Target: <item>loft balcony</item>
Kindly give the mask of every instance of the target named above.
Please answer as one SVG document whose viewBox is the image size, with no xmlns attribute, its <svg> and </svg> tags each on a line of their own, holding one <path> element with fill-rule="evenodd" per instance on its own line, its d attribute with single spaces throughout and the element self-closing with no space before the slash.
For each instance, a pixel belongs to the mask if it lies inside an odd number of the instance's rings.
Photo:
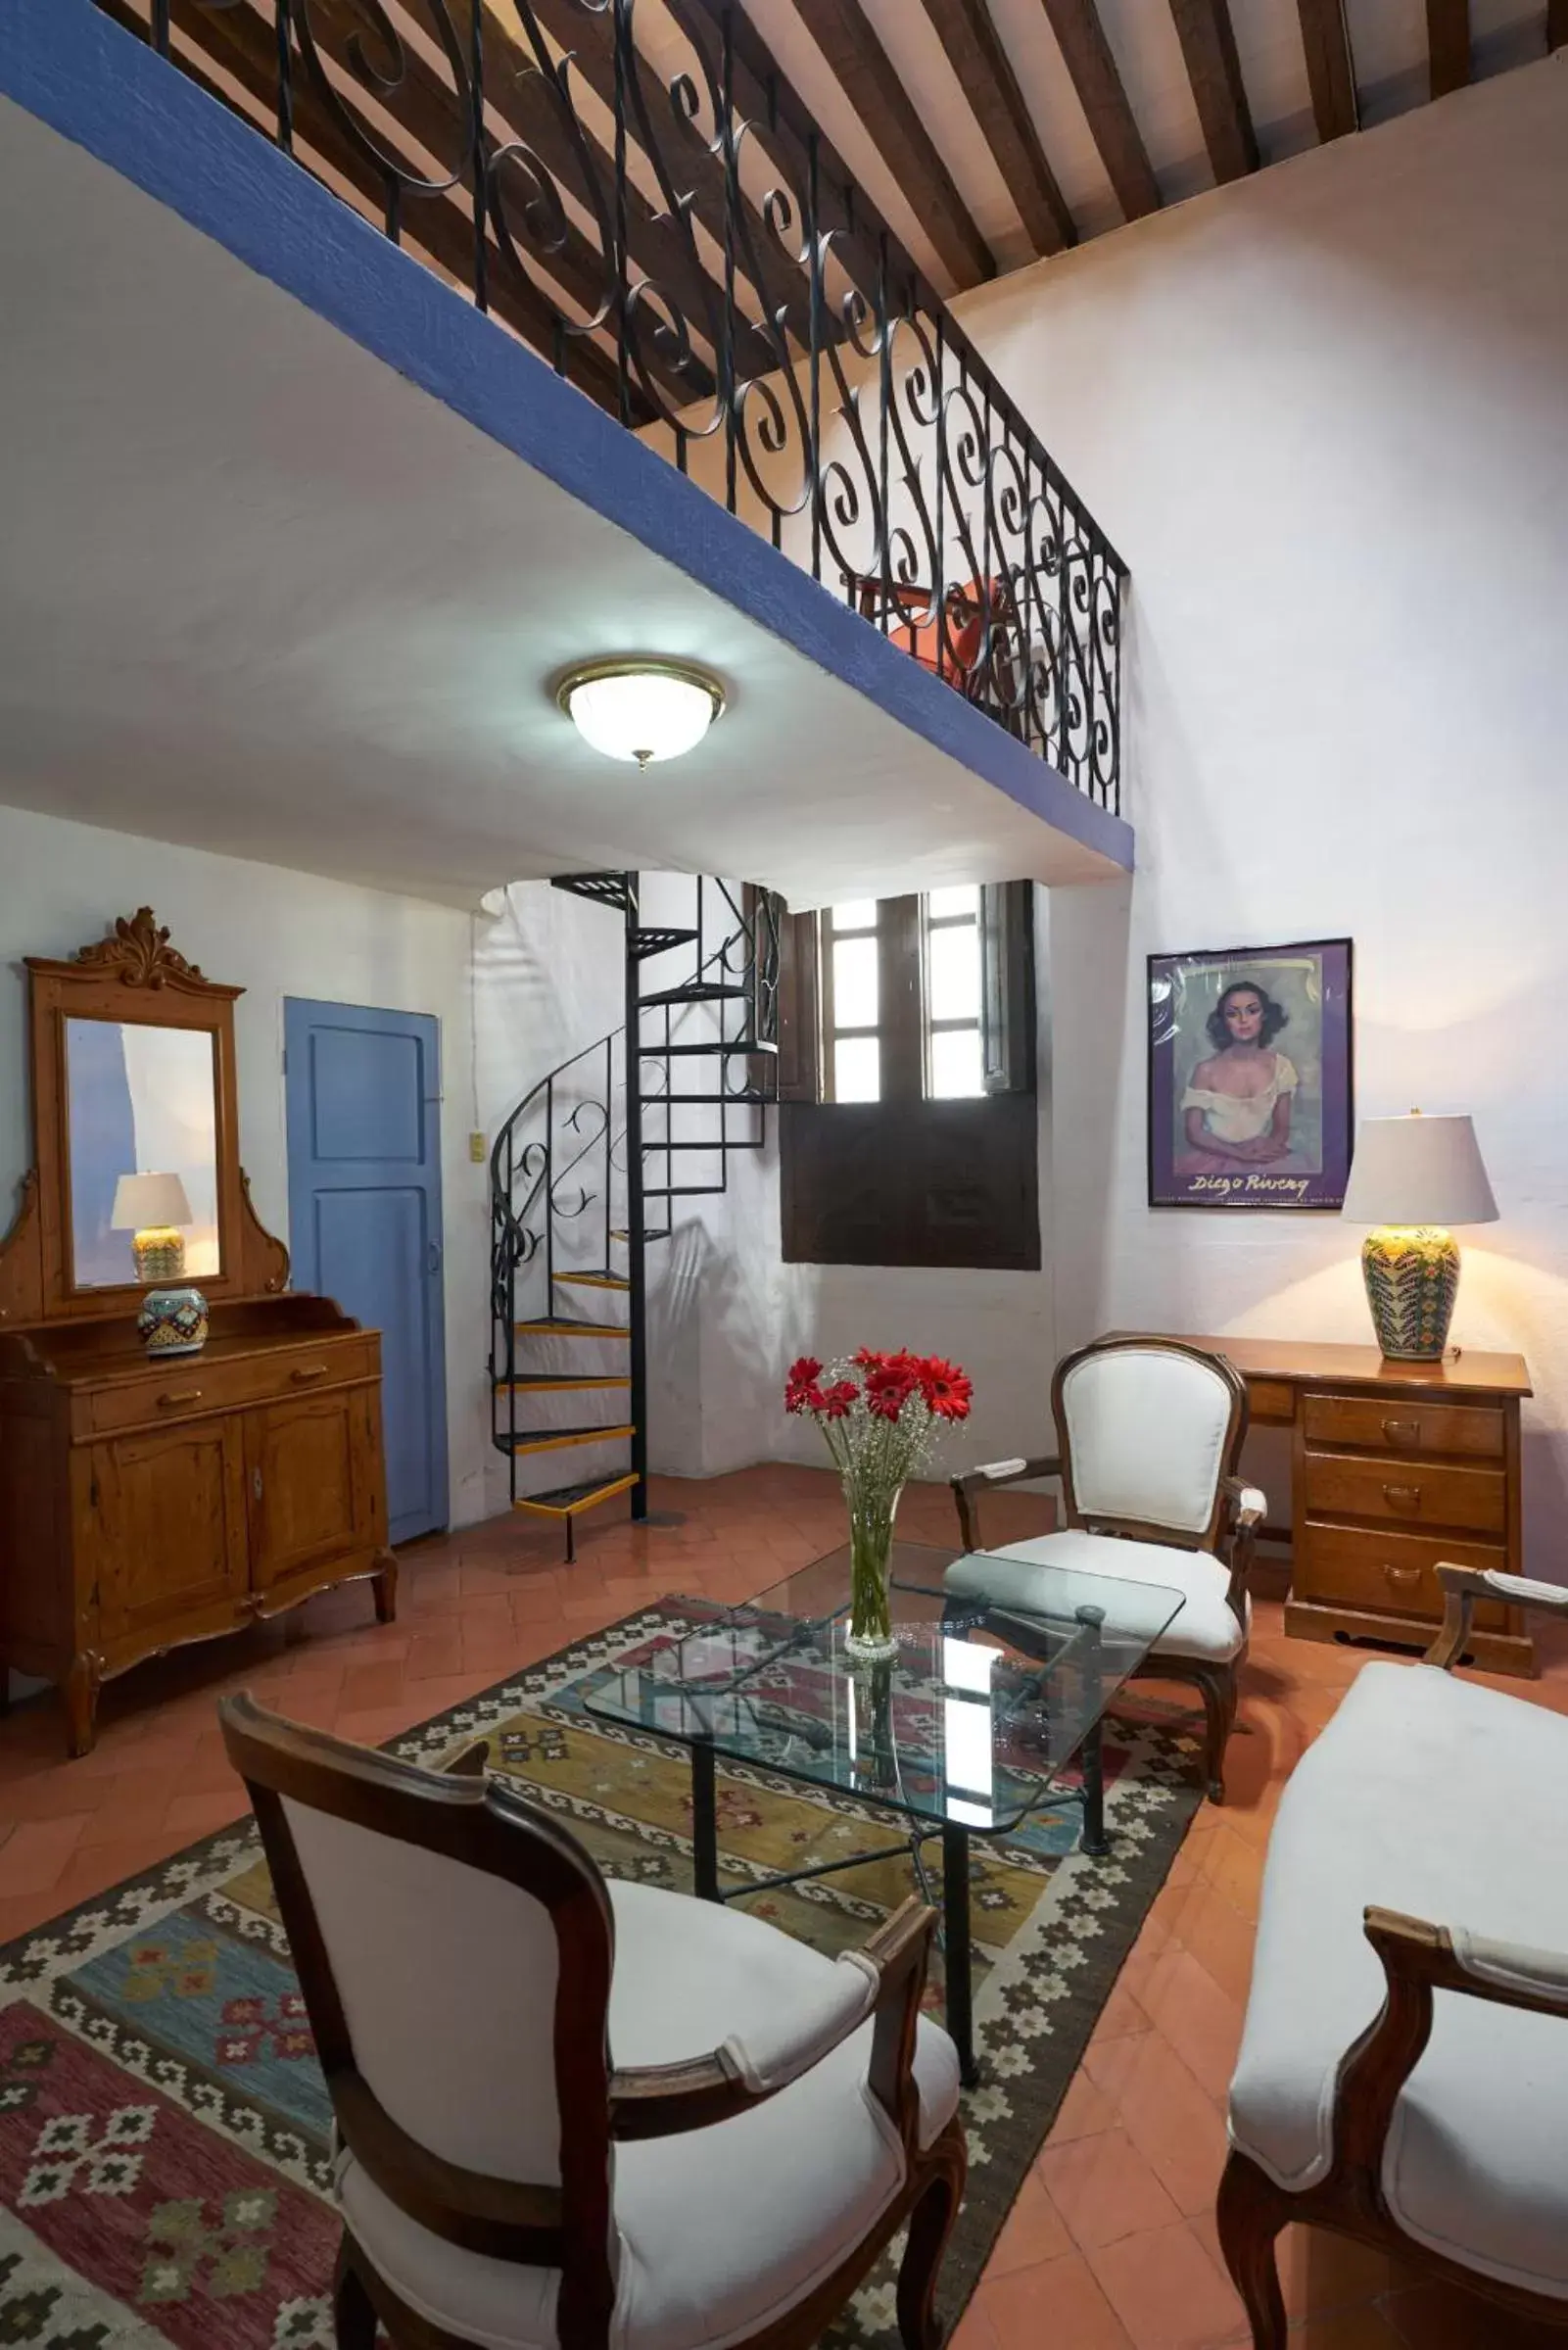
<svg viewBox="0 0 1568 2350">
<path fill-rule="evenodd" d="M 1007 394 L 790 90 L 751 19 L 724 0 L 16 0 L 0 39 L 4 276 L 53 291 L 17 340 L 38 529 L 102 467 L 71 433 L 110 430 L 109 407 L 70 396 L 87 318 L 112 322 L 121 445 L 144 448 L 133 498 L 116 483 L 92 508 L 99 554 L 140 567 L 144 594 L 107 622 L 120 668 L 188 662 L 191 627 L 245 632 L 179 684 L 199 742 L 245 787 L 247 713 L 270 668 L 268 748 L 289 733 L 275 682 L 310 669 L 277 582 L 218 616 L 204 599 L 213 558 L 145 532 L 149 507 L 189 508 L 198 472 L 243 476 L 267 564 L 303 484 L 316 506 L 287 552 L 299 609 L 333 610 L 337 699 L 313 674 L 286 750 L 307 757 L 311 851 L 291 846 L 307 809 L 282 806 L 280 858 L 459 897 L 521 873 L 641 861 L 748 872 L 796 900 L 977 878 L 1097 879 L 1131 867 L 1121 797 L 1120 558 Z M 574 762 L 539 691 L 470 740 L 495 689 L 506 612 L 533 667 L 625 649 L 705 655 L 738 681 L 733 716 L 656 798 L 616 807 Z M 0 694 L 35 753 L 40 802 L 105 822 L 84 778 L 93 737 L 90 684 L 63 729 L 47 722 L 38 581 L 24 520 L 12 542 Z M 381 613 L 398 534 L 369 530 L 352 453 L 395 446 L 386 491 L 450 634 L 448 676 L 388 658 L 400 616 Z M 321 390 L 293 484 L 249 479 L 248 457 L 276 413 L 279 369 Z M 443 859 L 432 869 L 412 804 L 445 710 Z M 136 778 L 159 737 L 152 723 L 115 822 L 169 830 Z M 492 445 L 481 454 L 406 404 L 412 384 Z M 205 844 L 266 853 L 235 808 Z M 314 319 L 245 299 L 247 271 L 293 296 Z M 436 469 L 451 487 L 449 565 L 432 534 Z M 363 778 L 369 752 L 389 760 L 390 810 Z M 391 815 L 384 860 L 366 862 L 366 825 Z M 502 486 L 496 445 L 533 471 Z M 352 362 L 311 330 L 321 323 L 357 346 Z M 356 784 L 340 807 L 332 778 L 358 759 Z M 111 198 L 90 158 L 133 184 Z M 186 616 L 172 650 L 158 623 Z"/>
</svg>

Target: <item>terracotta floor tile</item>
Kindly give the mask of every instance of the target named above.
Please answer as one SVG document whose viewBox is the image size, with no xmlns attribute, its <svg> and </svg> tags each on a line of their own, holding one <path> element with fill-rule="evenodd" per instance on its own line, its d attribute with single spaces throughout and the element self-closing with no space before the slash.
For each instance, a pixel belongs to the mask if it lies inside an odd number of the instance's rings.
<svg viewBox="0 0 1568 2350">
<path fill-rule="evenodd" d="M 1118 2126 L 1095 2135 L 1045 2147 L 1034 2168 L 1078 2248 L 1087 2250 L 1138 2231 L 1158 2229 L 1179 2218 L 1177 2208 L 1125 2130 Z"/>
<path fill-rule="evenodd" d="M 1072 2238 L 1044 2182 L 1037 2171 L 1027 2176 L 989 2259 L 987 2276 L 1001 2276 L 1064 2257 L 1074 2249 Z"/>
<path fill-rule="evenodd" d="M 1151 2021 L 1164 2035 L 1211 2096 L 1225 2097 L 1238 2054 L 1244 2016 L 1242 2002 L 1224 1992 L 1188 1949 L 1171 1949 L 1157 1962 L 1152 1980 L 1143 1987 L 1140 1999 Z"/>
<path fill-rule="evenodd" d="M 1563 2350 L 1564 2330 L 1508 2311 L 1480 2297 L 1433 2282 L 1419 2285 L 1386 2296 L 1378 2305 L 1399 2343 L 1410 2350 Z"/>
<path fill-rule="evenodd" d="M 1083 2069 L 1073 2076 L 1057 2114 L 1047 2140 L 1049 2146 L 1103 2133 L 1115 2124 L 1116 2106 Z"/>
<path fill-rule="evenodd" d="M 993 2279 L 987 2273 L 977 2297 L 1001 2350 L 1131 2350 L 1130 2338 L 1111 2306 L 1082 2255 L 1072 2255 Z"/>
<path fill-rule="evenodd" d="M 1179 2210 L 1186 2216 L 1212 2209 L 1228 2148 L 1220 2111 L 1161 2033 L 1152 2033 L 1113 2043 L 1090 2057 L 1128 2058 L 1117 2066 L 1115 2086 L 1091 2063 L 1091 2076 L 1115 2100 L 1120 2124 Z"/>
<path fill-rule="evenodd" d="M 1183 2222 L 1130 2235 L 1086 2252 L 1091 2270 L 1137 2350 L 1211 2350 L 1246 2335 L 1246 2315 L 1226 2277 L 1216 2270 L 1202 2241 Z"/>
<path fill-rule="evenodd" d="M 1099 2041 L 1149 2030 L 1150 2019 L 1137 1998 L 1124 1983 L 1118 1982 L 1108 1997 L 1096 2025 L 1092 2039 Z"/>
<path fill-rule="evenodd" d="M 0 1894 L 11 1898 L 46 1894 L 60 1881 L 79 1844 L 88 1819 L 86 1812 L 37 1820 L 19 1821 L 0 1851 Z"/>
</svg>

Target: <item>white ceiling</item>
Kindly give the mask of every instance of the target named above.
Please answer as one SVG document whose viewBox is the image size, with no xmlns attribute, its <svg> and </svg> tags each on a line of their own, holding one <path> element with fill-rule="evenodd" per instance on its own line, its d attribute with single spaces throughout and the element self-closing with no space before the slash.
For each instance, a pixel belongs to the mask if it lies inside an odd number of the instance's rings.
<svg viewBox="0 0 1568 2350">
<path fill-rule="evenodd" d="M 972 878 L 1100 879 L 1112 869 L 518 459 L 140 191 L 7 101 L 0 107 L 0 437 L 8 471 L 0 549 L 0 801 L 465 905 L 509 880 L 607 865 L 719 872 L 773 885 L 797 905 Z M 553 706 L 546 681 L 572 660 L 636 649 L 700 658 L 725 678 L 733 705 L 697 753 L 643 774 L 597 758 Z"/>
</svg>

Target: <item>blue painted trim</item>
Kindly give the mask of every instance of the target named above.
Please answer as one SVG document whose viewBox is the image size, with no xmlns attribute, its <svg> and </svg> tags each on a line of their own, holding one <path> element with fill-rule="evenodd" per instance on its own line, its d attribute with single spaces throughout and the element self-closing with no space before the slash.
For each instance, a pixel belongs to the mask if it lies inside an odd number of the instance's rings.
<svg viewBox="0 0 1568 2350">
<path fill-rule="evenodd" d="M 579 500 L 809 657 L 1049 825 L 1126 871 L 1133 868 L 1133 832 L 884 639 L 822 586 L 404 253 L 240 120 L 85 0 L 6 0 L 0 39 L 0 92 L 77 143 Z"/>
<path fill-rule="evenodd" d="M 442 1035 L 440 1019 L 432 1015 L 284 996 L 285 1147 L 286 1151 L 291 1266 L 303 1288 L 319 1289 L 313 1204 L 320 1184 L 310 1147 L 310 1040 L 314 1027 L 351 1028 L 363 1032 L 414 1035 L 425 1048 L 423 1065 L 429 1088 L 424 1098 L 429 1148 L 423 1185 L 438 1261 L 430 1277 L 436 1290 L 429 1324 L 429 1392 L 426 1398 L 430 1425 L 434 1524 L 419 1534 L 450 1524 L 449 1395 L 446 1363 L 446 1314 L 442 1106 Z M 390 1542 L 415 1538 L 389 1525 Z M 371 1171 L 384 1162 L 364 1162 Z"/>
</svg>

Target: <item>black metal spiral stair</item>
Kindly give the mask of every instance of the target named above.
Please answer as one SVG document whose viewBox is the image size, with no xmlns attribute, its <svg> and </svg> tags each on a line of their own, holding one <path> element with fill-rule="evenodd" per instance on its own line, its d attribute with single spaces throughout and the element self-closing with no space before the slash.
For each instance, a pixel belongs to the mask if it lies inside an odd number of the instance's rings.
<svg viewBox="0 0 1568 2350">
<path fill-rule="evenodd" d="M 576 1517 L 625 1492 L 635 1520 L 647 1515 L 647 1353 L 646 1246 L 672 1237 L 679 1200 L 720 1195 L 727 1189 L 730 1153 L 763 1146 L 768 1105 L 777 1099 L 777 998 L 780 903 L 765 892 L 692 876 L 696 919 L 692 926 L 644 925 L 640 919 L 641 882 L 635 872 L 565 876 L 553 885 L 620 916 L 623 927 L 625 1024 L 556 1067 L 521 1100 L 499 1132 L 492 1153 L 492 1339 L 490 1359 L 493 1442 L 506 1458 L 513 1508 L 565 1523 L 567 1559 L 574 1558 Z M 625 1468 L 542 1489 L 519 1490 L 519 1465 L 552 1452 L 608 1445 L 626 1448 Z M 527 1409 L 537 1398 L 598 1397 L 614 1416 L 565 1424 L 536 1422 Z M 689 977 L 643 993 L 643 965 L 688 949 L 692 957 Z M 594 1349 L 588 1370 L 572 1361 L 580 1345 Z M 711 1179 L 677 1181 L 679 1164 Z M 541 1363 L 540 1353 L 566 1353 L 565 1364 Z M 609 1311 L 623 1297 L 625 1319 Z"/>
</svg>

